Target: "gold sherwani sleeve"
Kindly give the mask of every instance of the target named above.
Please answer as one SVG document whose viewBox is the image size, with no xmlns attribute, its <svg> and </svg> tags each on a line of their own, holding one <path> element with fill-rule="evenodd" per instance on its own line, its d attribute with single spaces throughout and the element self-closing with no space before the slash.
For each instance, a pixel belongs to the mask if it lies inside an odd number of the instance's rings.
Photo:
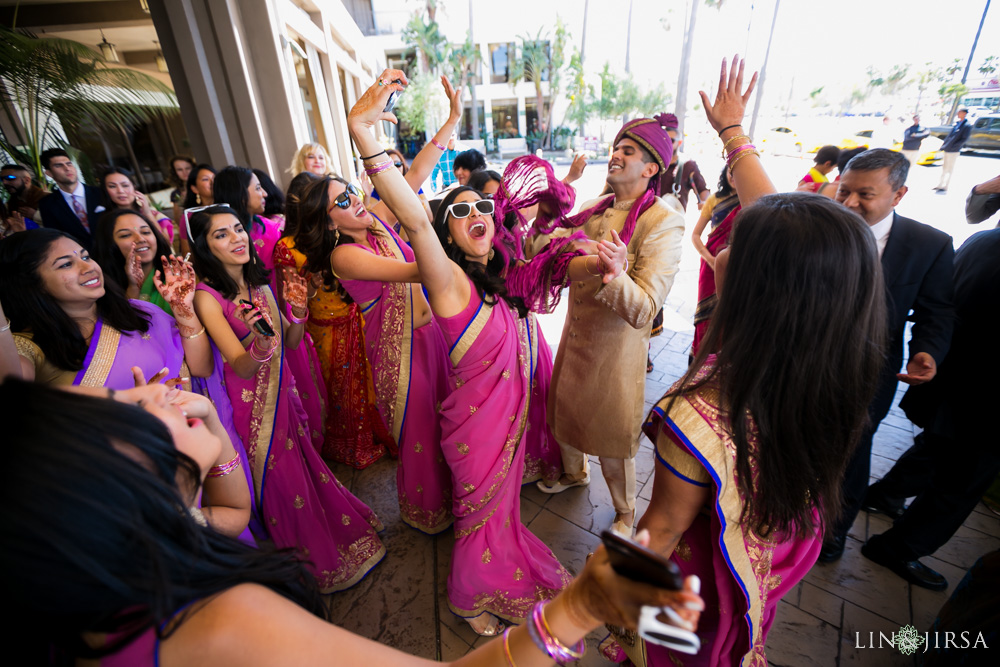
<svg viewBox="0 0 1000 667">
<path fill-rule="evenodd" d="M 629 244 L 629 255 L 634 255 L 629 271 L 599 288 L 594 298 L 614 312 L 636 330 L 649 326 L 661 308 L 672 285 L 680 260 L 684 228 L 684 218 L 663 204 L 653 207 L 641 216 L 637 224 L 637 233 L 642 226 L 648 230 L 644 237 Z"/>
</svg>

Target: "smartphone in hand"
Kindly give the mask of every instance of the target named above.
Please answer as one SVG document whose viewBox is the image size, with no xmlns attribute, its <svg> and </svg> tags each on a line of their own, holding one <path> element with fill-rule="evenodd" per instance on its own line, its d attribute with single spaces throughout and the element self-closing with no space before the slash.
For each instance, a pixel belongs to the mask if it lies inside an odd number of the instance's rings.
<svg viewBox="0 0 1000 667">
<path fill-rule="evenodd" d="M 399 99 L 403 92 L 397 90 L 392 92 L 384 108 L 385 113 L 392 112 Z M 399 79 L 392 81 L 393 84 L 398 84 L 403 82 Z"/>
<path fill-rule="evenodd" d="M 275 332 L 267 320 L 262 317 L 253 323 L 253 329 L 260 335 L 268 337 L 272 337 L 276 335 Z M 245 306 L 252 308 L 255 308 L 254 304 L 247 300 L 241 298 L 240 303 Z"/>
<path fill-rule="evenodd" d="M 683 577 L 677 565 L 660 554 L 605 529 L 601 535 L 602 541 L 607 550 L 612 567 L 617 574 L 634 581 L 645 583 L 670 590 L 679 591 L 683 586 Z M 646 640 L 688 654 L 695 654 L 701 649 L 700 640 L 695 633 L 673 624 L 670 618 L 672 611 L 655 607 L 642 607 L 637 633 Z"/>
</svg>

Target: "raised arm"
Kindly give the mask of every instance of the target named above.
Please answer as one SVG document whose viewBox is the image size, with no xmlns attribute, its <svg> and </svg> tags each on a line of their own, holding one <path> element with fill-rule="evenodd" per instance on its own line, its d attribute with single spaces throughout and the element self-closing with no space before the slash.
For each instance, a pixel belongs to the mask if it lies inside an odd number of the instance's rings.
<svg viewBox="0 0 1000 667">
<path fill-rule="evenodd" d="M 213 357 L 208 337 L 204 335 L 206 330 L 194 310 L 194 302 L 197 280 L 193 266 L 189 263 L 172 255 L 161 258 L 163 270 L 154 275 L 154 285 L 162 297 L 169 303 L 182 338 L 185 360 L 192 375 L 196 377 L 207 377 L 212 374 L 214 367 Z"/>
<path fill-rule="evenodd" d="M 727 62 L 723 58 L 717 94 L 714 104 L 710 102 L 707 93 L 699 91 L 709 123 L 719 133 L 725 149 L 731 157 L 730 162 L 739 199 L 744 207 L 748 207 L 762 196 L 775 193 L 776 189 L 767 175 L 757 154 L 746 148 L 738 154 L 733 152 L 752 141 L 741 127 L 747 103 L 756 85 L 758 75 L 755 71 L 745 92 L 741 93 L 744 74 L 744 61 L 736 55 L 733 60 L 731 69 L 727 74 Z"/>
<path fill-rule="evenodd" d="M 420 274 L 416 262 L 406 262 L 395 259 L 375 255 L 359 247 L 351 245 L 343 245 L 337 247 L 331 255 L 331 266 L 336 277 L 340 279 L 385 282 L 420 283 Z"/>
<path fill-rule="evenodd" d="M 402 70 L 387 69 L 383 72 L 378 81 L 367 90 L 349 112 L 348 127 L 357 148 L 363 156 L 372 156 L 365 162 L 366 170 L 378 189 L 380 196 L 406 231 L 420 269 L 421 281 L 427 290 L 432 308 L 439 314 L 446 316 L 460 312 L 468 302 L 469 296 L 468 284 L 460 268 L 448 259 L 419 199 L 399 171 L 391 167 L 391 163 L 371 131 L 376 122 L 382 120 L 397 123 L 396 115 L 382 111 L 393 90 L 403 90 L 408 81 Z"/>
<path fill-rule="evenodd" d="M 441 76 L 441 82 L 445 92 L 450 101 L 450 111 L 448 120 L 441 127 L 432 140 L 425 145 L 413 159 L 405 178 L 415 192 L 422 186 L 436 166 L 451 135 L 454 131 L 463 114 L 462 95 L 461 90 L 455 90 L 447 76 Z"/>
</svg>

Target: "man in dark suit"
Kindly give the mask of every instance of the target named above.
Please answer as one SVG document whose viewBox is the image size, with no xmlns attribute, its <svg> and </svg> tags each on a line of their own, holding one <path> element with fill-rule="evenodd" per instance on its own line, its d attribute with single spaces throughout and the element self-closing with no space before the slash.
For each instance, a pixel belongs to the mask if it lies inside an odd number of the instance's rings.
<svg viewBox="0 0 1000 667">
<path fill-rule="evenodd" d="M 88 250 L 92 250 L 92 237 L 91 232 L 101 212 L 105 210 L 101 203 L 101 194 L 98 188 L 85 185 L 80 182 L 77 169 L 65 150 L 55 148 L 44 151 L 40 157 L 42 165 L 47 175 L 55 181 L 58 187 L 55 191 L 40 200 L 38 207 L 42 224 L 46 227 L 63 231 L 73 236 Z"/>
<path fill-rule="evenodd" d="M 1000 387 L 992 373 L 984 372 L 983 354 L 994 347 L 997 328 L 1000 324 L 1000 228 L 972 235 L 955 255 L 954 278 L 956 321 L 952 345 L 934 381 L 909 389 L 901 404 L 909 418 L 925 429 L 884 478 L 870 487 L 865 502 L 869 510 L 884 513 L 896 519 L 890 531 L 871 537 L 861 550 L 864 556 L 886 567 L 912 583 L 939 591 L 948 587 L 945 578 L 919 562 L 919 558 L 930 555 L 947 542 L 966 519 L 1000 470 L 1000 452 L 991 415 L 1000 401 Z M 904 499 L 916 495 L 916 500 L 904 510 Z"/>
<path fill-rule="evenodd" d="M 939 194 L 946 193 L 958 157 L 962 148 L 968 139 L 971 132 L 971 124 L 966 119 L 968 111 L 963 108 L 958 111 L 956 121 L 942 144 L 941 149 L 943 153 L 942 173 L 939 183 L 933 190 Z"/>
<path fill-rule="evenodd" d="M 954 320 L 952 281 L 954 251 L 951 237 L 931 227 L 896 214 L 894 208 L 908 190 L 904 184 L 910 164 L 903 154 L 886 149 L 872 149 L 859 154 L 849 161 L 839 183 L 836 200 L 865 219 L 874 235 L 881 259 L 888 306 L 888 338 L 887 361 L 880 376 L 876 395 L 869 408 L 870 422 L 848 466 L 842 488 L 842 512 L 838 521 L 828 532 L 818 561 L 826 563 L 839 559 L 844 550 L 847 534 L 861 508 L 869 479 L 872 436 L 890 409 L 899 379 L 910 385 L 924 384 L 933 378 L 950 345 Z M 914 322 L 905 373 L 897 373 L 902 364 L 905 325 L 908 318 Z"/>
</svg>

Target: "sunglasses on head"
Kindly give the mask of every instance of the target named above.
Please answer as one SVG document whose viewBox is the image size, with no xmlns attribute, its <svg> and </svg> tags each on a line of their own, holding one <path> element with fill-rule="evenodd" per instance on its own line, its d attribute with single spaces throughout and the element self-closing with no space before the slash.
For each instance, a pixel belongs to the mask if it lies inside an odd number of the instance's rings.
<svg viewBox="0 0 1000 667">
<path fill-rule="evenodd" d="M 15 174 L 9 174 L 1 177 L 4 180 L 12 181 L 17 179 L 19 177 Z"/>
<path fill-rule="evenodd" d="M 401 161 L 394 161 L 393 163 L 395 167 L 399 168 L 403 166 L 403 162 Z"/>
<path fill-rule="evenodd" d="M 336 197 L 332 203 L 331 208 L 335 206 L 343 210 L 349 209 L 350 203 L 350 194 L 360 198 L 362 193 L 354 184 L 348 184 L 345 189 L 346 190 Z"/>
<path fill-rule="evenodd" d="M 457 219 L 462 219 L 470 216 L 472 212 L 473 206 L 481 215 L 492 215 L 494 211 L 494 202 L 490 199 L 485 199 L 472 202 L 452 203 L 448 208 L 448 213 L 453 217 Z"/>
</svg>

